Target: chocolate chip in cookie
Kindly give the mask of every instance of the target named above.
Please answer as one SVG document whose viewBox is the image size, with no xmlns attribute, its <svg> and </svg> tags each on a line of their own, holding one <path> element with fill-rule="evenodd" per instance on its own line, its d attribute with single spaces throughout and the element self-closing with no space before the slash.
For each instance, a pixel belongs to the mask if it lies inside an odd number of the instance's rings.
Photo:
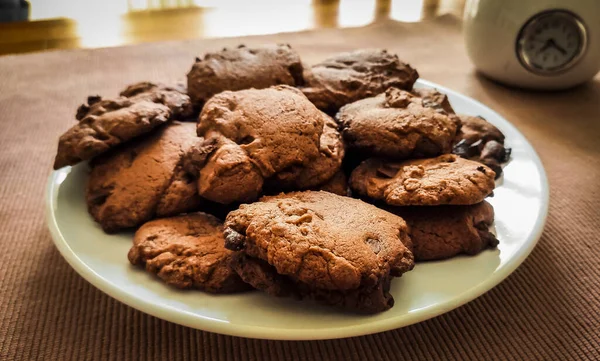
<svg viewBox="0 0 600 361">
<path fill-rule="evenodd" d="M 341 129 L 344 140 L 349 148 L 355 150 L 365 156 L 399 159 L 431 157 L 450 152 L 452 148 L 452 143 L 457 131 L 457 122 L 442 108 L 428 106 L 424 99 L 409 92 L 395 88 L 389 88 L 385 92 L 374 97 L 363 99 L 347 105 L 340 109 L 336 117 Z"/>
<path fill-rule="evenodd" d="M 196 106 L 200 107 L 214 95 L 227 90 L 260 89 L 281 84 L 295 86 L 304 84 L 302 74 L 303 70 L 301 61 L 297 53 L 288 44 L 272 44 L 254 47 L 248 47 L 241 45 L 235 48 L 225 48 L 220 51 L 206 54 L 202 59 L 198 58 L 187 75 L 187 81 L 188 93 Z"/>
<path fill-rule="evenodd" d="M 243 205 L 228 215 L 225 224 L 226 247 L 243 253 L 248 259 L 234 267 L 243 279 L 264 291 L 280 295 L 263 274 L 271 274 L 271 278 L 284 277 L 299 297 L 314 299 L 323 303 L 364 313 L 374 313 L 389 309 L 393 304 L 393 297 L 388 293 L 391 276 L 399 276 L 413 268 L 413 255 L 404 244 L 408 242 L 406 224 L 401 218 L 362 201 L 325 192 L 304 191 L 263 198 L 258 202 Z M 262 275 L 256 272 L 256 263 L 266 265 L 261 268 Z M 243 266 L 250 261 L 255 263 L 251 266 Z"/>
<path fill-rule="evenodd" d="M 401 89 L 410 90 L 418 77 L 417 71 L 399 59 L 396 55 L 380 49 L 365 49 L 336 55 L 306 69 L 304 73 L 305 85 L 301 88 L 304 93 L 318 108 L 331 114 L 335 114 L 338 109 L 345 105 L 361 99 L 374 96 L 383 92 L 390 87 L 396 87 Z"/>
<path fill-rule="evenodd" d="M 468 205 L 478 203 L 493 192 L 495 175 L 494 171 L 480 163 L 461 158 L 451 153 L 434 158 L 394 162 L 388 160 L 371 158 L 360 164 L 353 172 L 350 179 L 350 186 L 353 192 L 361 196 L 398 206 L 418 205 L 422 206 L 441 205 Z"/>
<path fill-rule="evenodd" d="M 454 140 L 452 153 L 456 154 L 462 157 L 480 162 L 486 165 L 495 171 L 497 177 L 501 176 L 502 170 L 501 164 L 508 161 L 511 153 L 511 149 L 504 146 L 505 136 L 501 131 L 482 117 L 478 116 L 459 115 L 462 125 Z"/>
<path fill-rule="evenodd" d="M 134 236 L 133 245 L 128 254 L 128 258 L 133 265 L 144 266 L 148 272 L 155 274 L 168 284 L 175 287 L 185 289 L 191 288 L 198 289 L 213 293 L 228 293 L 244 291 L 251 288 L 228 266 L 231 260 L 232 252 L 224 248 L 223 227 L 222 223 L 213 216 L 203 213 L 191 213 L 174 217 L 158 219 L 146 223 L 137 230 Z"/>
<path fill-rule="evenodd" d="M 462 126 L 456 136 L 455 143 L 457 143 L 461 140 L 466 140 L 470 145 L 480 140 L 484 143 L 493 140 L 503 144 L 505 139 L 505 137 L 499 129 L 480 116 L 459 115 Z"/>
</svg>

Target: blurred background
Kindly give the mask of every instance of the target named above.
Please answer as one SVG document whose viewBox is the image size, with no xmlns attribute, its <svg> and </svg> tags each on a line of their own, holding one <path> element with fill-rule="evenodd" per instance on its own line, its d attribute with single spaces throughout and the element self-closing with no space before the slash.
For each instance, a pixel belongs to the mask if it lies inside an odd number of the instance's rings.
<svg viewBox="0 0 600 361">
<path fill-rule="evenodd" d="M 22 53 L 55 49 L 106 47 L 157 41 L 267 34 L 323 28 L 335 28 L 363 26 L 382 19 L 391 19 L 407 22 L 415 22 L 450 13 L 461 17 L 466 0 L 254 0 L 250 1 L 228 0 L 0 0 L 0 54 Z"/>
</svg>

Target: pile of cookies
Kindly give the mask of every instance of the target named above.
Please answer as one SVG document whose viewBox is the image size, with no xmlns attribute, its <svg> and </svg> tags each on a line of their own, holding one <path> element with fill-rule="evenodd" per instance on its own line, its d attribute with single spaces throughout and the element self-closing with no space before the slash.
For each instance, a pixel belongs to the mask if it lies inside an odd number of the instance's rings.
<svg viewBox="0 0 600 361">
<path fill-rule="evenodd" d="M 493 209 L 484 199 L 492 194 L 501 166 L 510 156 L 501 132 L 482 118 L 456 115 L 445 95 L 431 89 L 412 89 L 419 73 L 386 50 L 361 50 L 337 55 L 309 67 L 290 46 L 277 44 L 250 48 L 243 45 L 198 57 L 187 75 L 187 87 L 142 82 L 125 88 L 117 98 L 90 97 L 76 112 L 77 123 L 60 137 L 54 169 L 87 161 L 90 169 L 85 195 L 89 212 L 107 234 L 137 228 L 128 258 L 172 286 L 222 294 L 258 289 L 272 295 L 308 299 L 356 312 L 375 313 L 390 309 L 394 301 L 389 292 L 391 280 L 414 268 L 415 261 L 438 260 L 462 254 L 474 255 L 499 243 L 488 228 L 493 222 Z"/>
</svg>

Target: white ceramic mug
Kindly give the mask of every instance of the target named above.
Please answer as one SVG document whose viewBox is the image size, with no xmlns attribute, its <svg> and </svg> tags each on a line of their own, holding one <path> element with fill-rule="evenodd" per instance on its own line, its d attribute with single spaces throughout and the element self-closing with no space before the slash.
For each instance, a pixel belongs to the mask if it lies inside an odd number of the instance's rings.
<svg viewBox="0 0 600 361">
<path fill-rule="evenodd" d="M 521 87 L 539 89 L 562 89 L 580 84 L 592 78 L 600 69 L 600 0 L 468 0 L 465 10 L 464 25 L 464 34 L 467 52 L 477 69 L 483 74 L 502 83 Z"/>
</svg>

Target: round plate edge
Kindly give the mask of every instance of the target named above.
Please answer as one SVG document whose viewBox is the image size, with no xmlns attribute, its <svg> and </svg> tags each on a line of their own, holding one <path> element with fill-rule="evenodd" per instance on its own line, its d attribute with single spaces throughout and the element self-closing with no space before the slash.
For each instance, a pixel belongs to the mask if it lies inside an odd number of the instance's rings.
<svg viewBox="0 0 600 361">
<path fill-rule="evenodd" d="M 52 239 L 58 250 L 72 268 L 83 278 L 104 293 L 129 306 L 155 317 L 196 329 L 233 336 L 261 339 L 282 340 L 318 340 L 351 337 L 377 333 L 411 325 L 443 314 L 461 306 L 479 297 L 499 284 L 515 270 L 528 257 L 540 238 L 548 215 L 549 197 L 549 190 L 547 176 L 541 160 L 528 140 L 519 132 L 515 126 L 493 110 L 474 99 L 435 83 L 425 80 L 419 79 L 418 84 L 437 89 L 443 92 L 452 94 L 479 107 L 485 108 L 504 121 L 503 127 L 509 127 L 524 138 L 526 147 L 531 151 L 540 174 L 542 187 L 543 208 L 532 232 L 533 241 L 529 243 L 527 247 L 522 248 L 514 258 L 491 276 L 491 281 L 473 287 L 464 292 L 460 300 L 434 310 L 426 309 L 416 314 L 405 316 L 401 324 L 398 324 L 398 317 L 378 321 L 374 324 L 366 324 L 362 326 L 349 326 L 319 330 L 290 330 L 284 334 L 277 330 L 265 327 L 237 325 L 230 328 L 229 323 L 212 320 L 198 325 L 198 318 L 186 317 L 179 312 L 175 312 L 167 307 L 158 306 L 140 298 L 135 298 L 115 287 L 110 287 L 111 282 L 102 277 L 87 266 L 73 251 L 69 246 L 61 233 L 53 213 L 53 207 L 56 196 L 54 187 L 58 174 L 69 171 L 66 169 L 54 171 L 50 174 L 46 188 L 46 217 Z M 488 283 L 494 284 L 489 288 Z"/>
</svg>

